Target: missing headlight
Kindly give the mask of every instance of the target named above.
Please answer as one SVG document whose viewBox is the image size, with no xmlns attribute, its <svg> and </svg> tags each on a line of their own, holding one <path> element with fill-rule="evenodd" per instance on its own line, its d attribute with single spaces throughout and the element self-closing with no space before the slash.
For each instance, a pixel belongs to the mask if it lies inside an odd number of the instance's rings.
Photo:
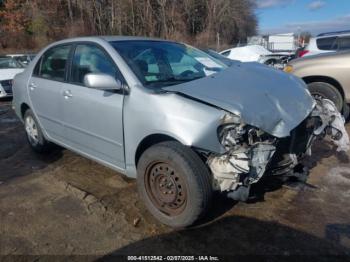
<svg viewBox="0 0 350 262">
<path fill-rule="evenodd" d="M 243 137 L 246 131 L 243 125 L 227 124 L 228 125 L 223 125 L 218 128 L 218 137 L 220 142 L 228 152 L 230 150 L 235 150 L 237 146 L 243 143 Z"/>
<path fill-rule="evenodd" d="M 224 146 L 224 148 L 228 151 L 236 150 L 238 147 L 236 146 L 251 146 L 257 143 L 262 142 L 266 142 L 273 143 L 275 140 L 275 138 L 261 130 L 257 128 L 247 125 L 241 124 L 237 125 L 233 124 L 226 124 L 228 125 L 223 125 L 218 128 L 218 135 L 220 143 Z"/>
<path fill-rule="evenodd" d="M 275 138 L 259 129 L 242 123 L 227 123 L 218 127 L 218 138 L 226 150 L 226 153 L 221 155 L 213 155 L 208 158 L 208 164 L 214 176 L 214 188 L 223 191 L 231 191 L 237 189 L 238 186 L 242 185 L 255 183 L 261 178 L 265 171 L 267 165 L 275 151 Z"/>
</svg>

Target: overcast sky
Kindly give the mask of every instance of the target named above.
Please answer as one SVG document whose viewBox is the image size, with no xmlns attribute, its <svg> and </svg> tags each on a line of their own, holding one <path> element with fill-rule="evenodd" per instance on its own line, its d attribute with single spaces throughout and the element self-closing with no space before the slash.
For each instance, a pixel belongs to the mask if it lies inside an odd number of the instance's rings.
<svg viewBox="0 0 350 262">
<path fill-rule="evenodd" d="M 350 30 L 350 0 L 256 0 L 258 8 L 257 13 L 259 20 L 259 32 L 264 34 L 267 33 L 286 33 L 302 31 L 308 31 L 314 34 L 331 31 Z"/>
</svg>

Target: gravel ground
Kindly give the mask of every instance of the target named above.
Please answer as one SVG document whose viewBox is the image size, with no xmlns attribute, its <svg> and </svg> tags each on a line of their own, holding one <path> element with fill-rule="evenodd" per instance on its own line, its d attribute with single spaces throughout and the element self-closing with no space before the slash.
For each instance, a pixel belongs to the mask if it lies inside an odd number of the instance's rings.
<svg viewBox="0 0 350 262">
<path fill-rule="evenodd" d="M 32 152 L 26 142 L 23 126 L 11 110 L 9 101 L 1 101 L 0 106 L 0 255 L 86 255 L 85 260 L 102 260 L 109 255 L 161 254 L 168 255 L 190 254 L 223 255 L 307 255 L 320 261 L 326 261 L 337 258 L 343 261 L 350 259 L 350 163 L 348 155 L 335 152 L 334 147 L 326 142 L 319 142 L 313 149 L 314 155 L 304 162 L 312 169 L 306 185 L 286 185 L 270 180 L 265 181 L 254 188 L 252 199 L 247 203 L 236 203 L 219 194 L 215 198 L 215 204 L 207 218 L 191 229 L 176 231 L 158 223 L 146 210 L 142 202 L 138 198 L 135 181 L 127 178 L 113 171 L 64 149 L 60 149 L 50 155 L 40 156 Z"/>
</svg>

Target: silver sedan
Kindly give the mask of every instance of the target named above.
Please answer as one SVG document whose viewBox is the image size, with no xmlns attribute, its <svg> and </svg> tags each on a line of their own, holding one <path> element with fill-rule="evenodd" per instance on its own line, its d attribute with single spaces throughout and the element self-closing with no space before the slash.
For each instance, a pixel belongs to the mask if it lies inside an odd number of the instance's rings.
<svg viewBox="0 0 350 262">
<path fill-rule="evenodd" d="M 236 200 L 248 200 L 251 185 L 258 182 L 264 175 L 293 175 L 299 167 L 299 159 L 310 151 L 310 147 L 316 136 L 328 134 L 335 140 L 341 150 L 347 150 L 348 140 L 341 117 L 330 101 L 323 100 L 316 103 L 301 80 L 293 76 L 257 63 L 233 63 L 228 65 L 204 52 L 185 44 L 156 39 L 129 37 L 87 37 L 64 40 L 50 45 L 39 53 L 25 71 L 15 77 L 13 105 L 18 116 L 23 120 L 29 143 L 36 152 L 44 153 L 51 149 L 53 144 L 57 144 L 103 164 L 137 180 L 140 194 L 152 214 L 163 223 L 175 227 L 183 227 L 191 225 L 209 209 L 213 190 L 221 191 Z"/>
</svg>

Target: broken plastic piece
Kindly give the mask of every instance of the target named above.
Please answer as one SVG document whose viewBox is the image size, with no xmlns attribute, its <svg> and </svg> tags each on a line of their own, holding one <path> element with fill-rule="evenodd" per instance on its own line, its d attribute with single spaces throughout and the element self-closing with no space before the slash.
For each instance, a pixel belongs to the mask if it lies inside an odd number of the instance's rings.
<svg viewBox="0 0 350 262">
<path fill-rule="evenodd" d="M 337 151 L 343 151 L 347 152 L 350 148 L 350 142 L 348 134 L 345 128 L 345 120 L 337 109 L 335 105 L 331 100 L 326 99 L 322 99 L 318 101 L 318 102 L 312 114 L 313 116 L 317 116 L 321 118 L 322 124 L 321 126 L 317 128 L 314 132 L 315 135 L 319 135 L 325 132 L 326 136 L 327 134 L 337 147 Z"/>
</svg>

